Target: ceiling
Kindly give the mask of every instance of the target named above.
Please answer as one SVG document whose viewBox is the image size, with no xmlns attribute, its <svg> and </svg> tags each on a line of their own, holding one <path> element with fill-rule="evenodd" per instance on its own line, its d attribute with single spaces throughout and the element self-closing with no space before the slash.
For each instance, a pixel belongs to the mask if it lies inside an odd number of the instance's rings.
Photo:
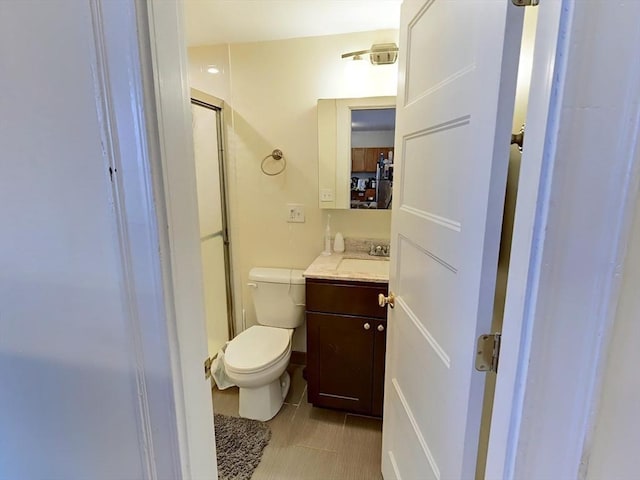
<svg viewBox="0 0 640 480">
<path fill-rule="evenodd" d="M 395 29 L 399 28 L 400 5 L 402 0 L 185 0 L 186 34 L 188 46 L 210 45 L 224 43 L 237 43 L 276 40 L 291 38 L 328 35 L 385 29 Z"/>
<path fill-rule="evenodd" d="M 382 109 L 351 109 L 351 127 L 352 131 L 376 131 L 395 130 L 395 108 L 386 108 Z"/>
</svg>

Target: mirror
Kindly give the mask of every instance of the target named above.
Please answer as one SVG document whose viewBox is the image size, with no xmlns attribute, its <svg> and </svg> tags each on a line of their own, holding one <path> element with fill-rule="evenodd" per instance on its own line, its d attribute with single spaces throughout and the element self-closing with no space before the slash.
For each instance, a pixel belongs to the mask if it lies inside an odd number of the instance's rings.
<svg viewBox="0 0 640 480">
<path fill-rule="evenodd" d="M 318 99 L 319 190 L 319 208 L 338 209 L 386 209 L 391 207 L 395 122 L 395 96 L 340 99 Z"/>
</svg>

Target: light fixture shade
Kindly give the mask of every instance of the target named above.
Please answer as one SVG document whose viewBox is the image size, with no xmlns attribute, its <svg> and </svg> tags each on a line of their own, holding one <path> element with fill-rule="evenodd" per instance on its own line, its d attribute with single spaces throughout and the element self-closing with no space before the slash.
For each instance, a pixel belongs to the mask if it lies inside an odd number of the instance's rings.
<svg viewBox="0 0 640 480">
<path fill-rule="evenodd" d="M 371 47 L 370 60 L 372 64 L 377 65 L 382 65 L 391 64 L 395 63 L 398 57 L 398 46 L 394 43 L 387 44 L 376 44 Z"/>
<path fill-rule="evenodd" d="M 368 50 L 355 51 L 342 54 L 342 58 L 354 57 L 354 59 L 359 59 L 361 55 L 369 54 L 370 62 L 374 65 L 381 65 L 392 64 L 396 62 L 398 55 L 398 46 L 394 43 L 386 43 L 384 44 L 375 44 Z"/>
</svg>

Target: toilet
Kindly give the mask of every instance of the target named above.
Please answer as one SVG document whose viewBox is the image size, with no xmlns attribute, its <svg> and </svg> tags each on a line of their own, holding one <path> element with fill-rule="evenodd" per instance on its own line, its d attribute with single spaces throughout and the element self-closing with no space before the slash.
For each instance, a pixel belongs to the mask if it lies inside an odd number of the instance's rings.
<svg viewBox="0 0 640 480">
<path fill-rule="evenodd" d="M 286 371 L 291 354 L 294 329 L 302 324 L 304 319 L 305 283 L 302 270 L 275 268 L 253 268 L 250 272 L 249 277 L 252 296 L 259 325 L 248 328 L 233 339 L 228 345 L 224 354 L 224 367 L 228 378 L 239 387 L 239 413 L 241 417 L 265 421 L 274 417 L 280 409 L 289 389 L 290 383 L 289 375 Z"/>
</svg>

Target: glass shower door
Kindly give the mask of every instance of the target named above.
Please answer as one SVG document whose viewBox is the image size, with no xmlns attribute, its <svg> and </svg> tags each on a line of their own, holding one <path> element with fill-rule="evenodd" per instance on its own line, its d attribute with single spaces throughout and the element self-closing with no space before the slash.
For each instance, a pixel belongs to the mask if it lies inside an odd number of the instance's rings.
<svg viewBox="0 0 640 480">
<path fill-rule="evenodd" d="M 192 103 L 194 146 L 200 231 L 200 241 L 203 266 L 203 280 L 205 299 L 205 309 L 209 356 L 214 356 L 230 337 L 229 290 L 228 247 L 225 243 L 224 188 L 219 145 L 220 119 L 219 110 L 212 106 Z"/>
</svg>

